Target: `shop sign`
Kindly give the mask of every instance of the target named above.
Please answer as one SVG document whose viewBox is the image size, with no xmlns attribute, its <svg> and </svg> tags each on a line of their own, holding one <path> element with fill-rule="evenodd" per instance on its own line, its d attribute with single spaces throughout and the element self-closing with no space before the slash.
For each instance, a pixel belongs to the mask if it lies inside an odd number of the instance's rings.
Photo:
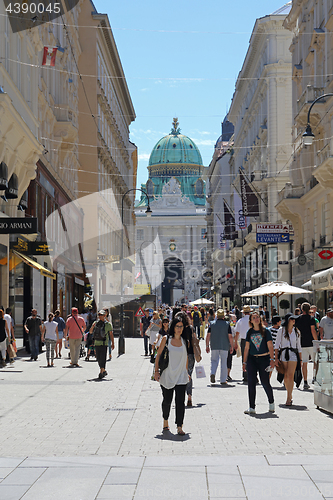
<svg viewBox="0 0 333 500">
<path fill-rule="evenodd" d="M 256 224 L 256 233 L 264 234 L 263 233 L 267 234 L 274 233 L 272 234 L 280 233 L 284 234 L 289 233 L 287 234 L 291 233 L 292 228 L 293 227 L 288 224 L 274 224 L 269 223 L 265 224 Z"/>
<path fill-rule="evenodd" d="M 319 247 L 314 250 L 314 269 L 315 271 L 327 268 L 331 266 L 333 266 L 333 248 L 331 247 Z"/>
<path fill-rule="evenodd" d="M 289 233 L 257 233 L 256 236 L 256 242 L 259 243 L 277 244 L 278 243 L 287 243 L 290 241 L 289 238 Z"/>
<path fill-rule="evenodd" d="M 54 247 L 55 247 L 54 243 L 46 242 L 39 242 L 41 241 L 35 242 L 25 241 L 20 238 L 18 238 L 17 242 L 10 242 L 10 249 L 17 251 L 24 255 L 50 255 L 54 254 Z"/>
<path fill-rule="evenodd" d="M 26 234 L 32 234 L 37 233 L 37 218 L 27 218 L 24 217 L 20 218 L 0 218 L 0 234 L 13 234 L 17 233 Z"/>
</svg>

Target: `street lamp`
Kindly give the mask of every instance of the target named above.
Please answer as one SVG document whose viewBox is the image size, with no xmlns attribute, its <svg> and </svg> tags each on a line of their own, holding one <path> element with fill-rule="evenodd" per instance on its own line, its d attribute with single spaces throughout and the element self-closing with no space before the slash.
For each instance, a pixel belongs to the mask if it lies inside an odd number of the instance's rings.
<svg viewBox="0 0 333 500">
<path fill-rule="evenodd" d="M 120 255 L 121 277 L 121 289 L 120 294 L 121 292 L 120 299 L 121 301 L 120 306 L 120 333 L 118 345 L 118 355 L 121 355 L 125 353 L 124 323 L 124 316 L 123 293 L 123 265 L 124 243 L 124 199 L 126 195 L 130 192 L 135 191 L 141 191 L 146 197 L 148 202 L 147 204 L 147 208 L 145 212 L 147 216 L 151 216 L 152 212 L 150 206 L 149 197 L 146 191 L 142 189 L 138 188 L 132 188 L 125 192 L 122 197 L 121 212 L 122 231 L 121 236 L 121 250 Z"/>
<path fill-rule="evenodd" d="M 315 136 L 312 131 L 310 124 L 310 114 L 313 107 L 318 101 L 326 97 L 330 97 L 333 96 L 333 93 L 328 93 L 320 96 L 313 101 L 308 111 L 307 121 L 307 125 L 305 133 L 302 135 L 303 145 L 304 146 L 311 146 L 313 142 Z"/>
</svg>

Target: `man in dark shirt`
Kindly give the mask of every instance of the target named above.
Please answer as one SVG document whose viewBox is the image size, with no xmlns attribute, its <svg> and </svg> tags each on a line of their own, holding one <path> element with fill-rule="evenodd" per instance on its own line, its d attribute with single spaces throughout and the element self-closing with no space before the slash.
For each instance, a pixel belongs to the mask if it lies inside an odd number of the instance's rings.
<svg viewBox="0 0 333 500">
<path fill-rule="evenodd" d="M 32 309 L 31 315 L 26 320 L 24 326 L 25 330 L 28 335 L 31 355 L 31 360 L 37 360 L 39 351 L 39 345 L 41 333 L 41 327 L 42 323 L 41 318 L 37 314 L 37 309 Z"/>
<path fill-rule="evenodd" d="M 298 318 L 295 325 L 299 330 L 301 334 L 302 359 L 303 363 L 302 366 L 302 370 L 304 381 L 303 389 L 309 389 L 310 387 L 307 380 L 307 364 L 310 358 L 314 361 L 313 344 L 313 340 L 317 340 L 317 335 L 315 325 L 315 320 L 311 317 L 309 313 L 310 309 L 310 303 L 303 303 L 301 307 L 302 313 Z"/>
<path fill-rule="evenodd" d="M 148 352 L 149 338 L 145 333 L 147 330 L 150 324 L 152 318 L 153 317 L 149 315 L 149 308 L 146 308 L 144 312 L 146 314 L 141 318 L 140 325 L 140 332 L 144 339 L 144 344 L 145 356 L 148 356 Z M 149 352 L 150 356 L 151 352 Z"/>
</svg>

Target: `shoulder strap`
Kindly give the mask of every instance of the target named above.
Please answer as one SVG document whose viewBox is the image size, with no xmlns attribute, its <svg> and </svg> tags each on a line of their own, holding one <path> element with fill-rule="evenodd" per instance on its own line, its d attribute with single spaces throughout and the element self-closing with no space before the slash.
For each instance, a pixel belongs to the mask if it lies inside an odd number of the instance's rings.
<svg viewBox="0 0 333 500">
<path fill-rule="evenodd" d="M 79 325 L 75 317 L 75 316 L 72 315 L 72 316 L 74 319 L 80 331 L 82 332 L 82 330 Z"/>
</svg>

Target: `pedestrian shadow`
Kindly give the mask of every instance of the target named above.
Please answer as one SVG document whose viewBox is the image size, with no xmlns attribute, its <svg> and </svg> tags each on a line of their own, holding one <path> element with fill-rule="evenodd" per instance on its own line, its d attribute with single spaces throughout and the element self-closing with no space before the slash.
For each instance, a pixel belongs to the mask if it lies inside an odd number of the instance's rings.
<svg viewBox="0 0 333 500">
<path fill-rule="evenodd" d="M 288 406 L 284 404 L 279 404 L 279 407 L 283 409 L 293 410 L 300 411 L 309 411 L 308 407 L 304 405 L 299 405 L 293 404 L 290 406 Z"/>
<path fill-rule="evenodd" d="M 224 389 L 233 388 L 237 386 L 233 385 L 232 385 L 229 383 L 224 385 L 220 384 L 207 384 L 207 387 L 213 388 L 217 388 Z"/>
<path fill-rule="evenodd" d="M 194 404 L 191 406 L 186 406 L 186 410 L 192 410 L 190 409 L 200 408 L 204 406 L 206 406 L 206 404 L 204 403 L 197 403 L 199 404 Z"/>
<path fill-rule="evenodd" d="M 270 412 L 265 412 L 267 413 L 260 414 L 256 414 L 250 415 L 257 419 L 277 419 L 280 417 L 274 413 Z"/>
<path fill-rule="evenodd" d="M 174 434 L 170 431 L 164 431 L 164 432 L 155 436 L 155 438 L 164 441 L 176 441 L 174 442 L 181 441 L 186 441 L 190 439 L 190 437 L 189 433 L 185 433 L 184 437 L 177 434 L 178 433 Z"/>
<path fill-rule="evenodd" d="M 108 378 L 104 378 L 100 379 L 98 376 L 97 378 L 89 379 L 87 379 L 87 382 L 109 382 L 113 380 L 114 379 Z"/>
</svg>

